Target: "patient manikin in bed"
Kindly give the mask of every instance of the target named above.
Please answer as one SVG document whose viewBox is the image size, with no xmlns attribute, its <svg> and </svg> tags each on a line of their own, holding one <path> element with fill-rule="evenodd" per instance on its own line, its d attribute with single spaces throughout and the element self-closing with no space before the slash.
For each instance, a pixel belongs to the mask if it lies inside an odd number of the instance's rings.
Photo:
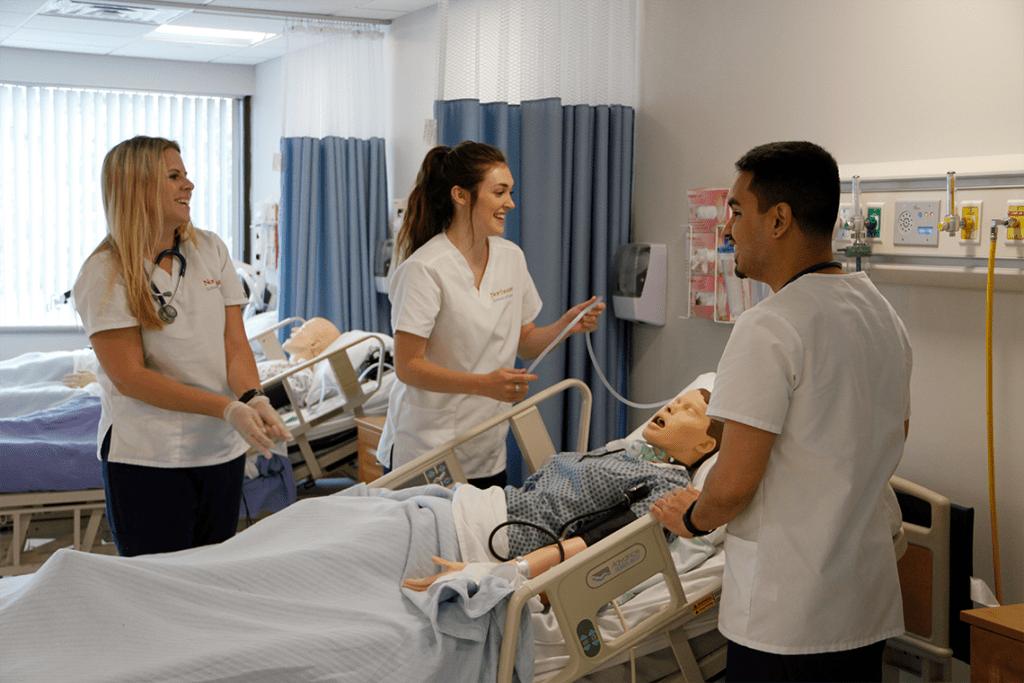
<svg viewBox="0 0 1024 683">
<path fill-rule="evenodd" d="M 311 360 L 325 351 L 341 334 L 337 327 L 326 319 L 317 317 L 307 321 L 302 325 L 293 329 L 289 338 L 283 345 L 284 350 L 288 352 L 292 363 Z"/>
<path fill-rule="evenodd" d="M 504 489 L 508 519 L 496 526 L 507 527 L 508 556 L 515 557 L 522 573 L 532 577 L 556 564 L 563 554 L 568 557 L 646 513 L 655 501 L 677 489 L 694 491 L 691 482 L 692 471 L 717 451 L 723 424 L 705 415 L 710 394 L 706 389 L 693 389 L 682 394 L 661 409 L 647 424 L 642 433 L 643 441 L 618 440 L 589 453 L 563 453 L 553 456 L 519 488 L 509 486 Z M 468 511 L 461 516 L 467 519 L 476 506 L 467 503 L 466 498 L 493 496 L 497 488 L 481 491 L 469 485 L 458 488 L 453 508 L 460 531 L 460 544 L 464 561 L 479 562 L 502 558 L 504 545 L 488 549 L 491 559 L 474 550 L 461 530 L 475 526 L 469 519 L 460 520 L 460 507 Z M 408 580 L 402 585 L 422 591 L 440 576 L 464 568 L 466 564 L 434 558 L 447 571 L 434 577 Z M 618 505 L 619 510 L 610 514 L 596 515 Z M 608 520 L 601 524 L 594 518 Z M 557 538 L 562 548 L 553 543 Z"/>
</svg>

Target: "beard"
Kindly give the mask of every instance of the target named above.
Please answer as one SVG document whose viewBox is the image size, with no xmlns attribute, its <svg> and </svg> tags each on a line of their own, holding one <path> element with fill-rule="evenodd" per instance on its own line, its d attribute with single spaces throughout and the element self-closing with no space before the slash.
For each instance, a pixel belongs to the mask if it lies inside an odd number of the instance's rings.
<svg viewBox="0 0 1024 683">
<path fill-rule="evenodd" d="M 742 271 L 737 267 L 735 268 L 734 269 L 734 273 L 737 278 L 742 279 L 747 279 L 748 275 Z"/>
</svg>

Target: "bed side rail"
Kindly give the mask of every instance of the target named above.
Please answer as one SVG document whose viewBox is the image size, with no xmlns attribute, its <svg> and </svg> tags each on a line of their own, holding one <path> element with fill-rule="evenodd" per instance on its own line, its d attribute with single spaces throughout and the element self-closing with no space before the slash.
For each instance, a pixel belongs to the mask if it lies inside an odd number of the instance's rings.
<svg viewBox="0 0 1024 683">
<path fill-rule="evenodd" d="M 258 341 L 267 357 L 268 360 L 288 360 L 282 345 L 276 334 L 279 329 L 288 325 L 296 323 L 304 323 L 305 319 L 298 317 L 289 317 L 264 331 L 248 339 L 249 342 Z"/>
<path fill-rule="evenodd" d="M 333 370 L 338 381 L 339 387 L 345 398 L 345 403 L 327 413 L 317 414 L 310 417 L 305 409 L 295 411 L 300 424 L 305 427 L 309 420 L 322 421 L 328 417 L 332 417 L 340 413 L 359 409 L 369 397 L 379 389 L 382 383 L 384 352 L 386 348 L 386 342 L 381 336 L 373 333 L 367 333 L 343 345 L 294 366 L 263 382 L 267 385 L 281 381 L 293 406 L 303 405 L 293 391 L 287 379 L 298 372 L 311 368 L 321 362 L 328 362 Z M 367 341 L 377 342 L 380 351 L 377 363 L 377 381 L 365 392 L 347 352 L 352 347 Z"/>
<path fill-rule="evenodd" d="M 907 551 L 898 563 L 906 629 L 906 634 L 889 640 L 890 645 L 937 662 L 944 667 L 949 667 L 952 651 L 949 646 L 949 610 L 950 578 L 949 574 L 950 504 L 948 499 L 922 486 L 894 476 L 890 481 L 894 489 L 908 494 L 927 503 L 930 509 L 931 525 L 927 527 L 905 521 L 903 525 L 908 544 Z"/>
<path fill-rule="evenodd" d="M 511 682 L 518 639 L 519 621 L 528 600 L 542 592 L 547 593 L 569 653 L 569 664 L 545 683 L 572 681 L 640 642 L 652 633 L 663 630 L 679 619 L 681 608 L 688 603 L 661 525 L 649 513 L 526 584 L 513 593 L 509 602 L 498 670 L 498 683 Z M 614 639 L 605 640 L 598 628 L 598 610 L 654 575 L 661 573 L 669 592 L 669 600 L 655 612 Z"/>
<path fill-rule="evenodd" d="M 466 482 L 466 477 L 453 450 L 464 442 L 506 421 L 512 422 L 514 432 L 528 462 L 531 472 L 545 459 L 556 452 L 536 405 L 569 389 L 577 389 L 582 397 L 579 419 L 580 428 L 577 437 L 577 449 L 586 451 L 589 431 L 592 397 L 589 387 L 582 381 L 570 378 L 559 382 L 516 404 L 500 414 L 482 423 L 411 462 L 372 482 L 370 487 L 397 489 L 429 483 L 437 483 L 450 487 L 456 482 Z"/>
</svg>

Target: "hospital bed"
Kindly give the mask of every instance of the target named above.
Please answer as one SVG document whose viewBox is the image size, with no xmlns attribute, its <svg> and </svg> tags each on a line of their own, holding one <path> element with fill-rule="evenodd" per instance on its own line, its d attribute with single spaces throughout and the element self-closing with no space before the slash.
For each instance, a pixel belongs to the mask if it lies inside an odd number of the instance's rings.
<svg viewBox="0 0 1024 683">
<path fill-rule="evenodd" d="M 522 586 L 510 597 L 497 680 L 511 681 L 520 619 L 530 600 L 545 592 L 551 603 L 550 614 L 534 617 L 537 681 L 632 680 L 623 660 L 645 655 L 643 670 L 649 675 L 656 671 L 670 681 L 704 681 L 721 673 L 725 664 L 725 640 L 716 629 L 724 557 L 721 550 L 690 572 L 678 573 L 679 562 L 668 547 L 660 524 L 649 514 Z M 950 679 L 949 618 L 949 500 L 922 487 L 894 476 L 890 482 L 896 491 L 916 497 L 928 508 L 929 527 L 904 522 L 892 538 L 900 568 L 907 634 L 890 640 L 886 650 L 887 677 L 897 668 L 921 676 L 924 681 Z M 587 385 L 572 379 L 554 385 L 370 485 L 393 489 L 433 482 L 449 486 L 465 478 L 453 450 L 461 443 L 508 420 L 531 474 L 556 450 L 536 405 L 565 391 L 576 390 L 582 397 L 575 451 L 587 452 L 591 397 Z M 639 590 L 645 588 L 622 607 L 628 614 L 617 616 L 607 606 Z M 679 393 L 698 387 L 712 388 L 714 373 L 706 373 Z M 694 479 L 698 489 L 713 461 L 708 461 Z M 612 580 L 595 580 L 610 569 Z"/>
<path fill-rule="evenodd" d="M 552 604 L 549 613 L 532 616 L 535 636 L 535 681 L 574 681 L 625 661 L 634 653 L 646 654 L 669 648 L 676 681 L 704 681 L 723 671 L 725 662 L 724 639 L 717 632 L 717 609 L 721 588 L 722 550 L 698 566 L 691 577 L 679 575 L 679 558 L 670 550 L 660 523 L 648 514 L 522 586 L 513 593 L 508 606 L 498 671 L 498 682 L 512 681 L 521 615 L 530 614 L 529 603 L 544 592 Z M 556 449 L 536 405 L 572 389 L 580 394 L 580 411 L 574 451 L 587 452 L 592 394 L 585 383 L 570 378 L 540 392 L 416 460 L 371 483 L 372 487 L 396 489 L 433 482 L 449 486 L 466 480 L 453 449 L 460 444 L 508 420 L 530 472 L 535 472 Z M 700 377 L 680 393 L 699 387 L 711 388 L 713 372 Z M 618 610 L 605 608 L 630 596 Z"/>
<path fill-rule="evenodd" d="M 98 384 L 82 389 L 63 386 L 64 375 L 83 370 L 97 371 L 98 364 L 90 348 L 75 351 L 28 354 L 0 364 L 4 417 L 24 421 L 39 417 L 39 426 L 31 434 L 20 426 L 16 438 L 4 431 L 0 470 L 0 576 L 35 572 L 58 548 L 71 547 L 86 552 L 116 554 L 105 518 L 105 498 L 95 452 L 99 409 Z M 301 455 L 293 466 L 284 450 L 269 461 L 251 454 L 243 491 L 243 522 L 280 509 L 296 500 L 295 481 L 315 481 L 356 453 L 355 415 L 385 413 L 392 372 L 385 372 L 381 352 L 374 381 L 359 382 L 354 370 L 363 362 L 359 355 L 387 345 L 385 337 L 363 333 L 348 334 L 314 361 L 297 365 L 271 380 L 281 381 L 296 407 L 285 415 Z M 290 377 L 321 362 L 337 391 L 310 407 L 291 388 Z M 275 333 L 277 329 L 302 319 L 290 319 L 256 334 L 252 341 L 263 344 L 268 358 L 286 358 Z"/>
<path fill-rule="evenodd" d="M 386 414 L 389 393 L 395 378 L 393 370 L 384 361 L 393 348 L 393 340 L 386 335 L 354 330 L 344 333 L 322 353 L 313 359 L 297 363 L 263 382 L 265 387 L 280 383 L 287 396 L 290 409 L 282 415 L 292 435 L 300 457 L 291 464 L 296 481 L 311 484 L 330 475 L 332 471 L 354 458 L 357 452 L 355 417 Z M 278 337 L 279 330 L 306 322 L 300 317 L 291 317 L 270 326 L 254 335 L 250 340 L 259 344 L 267 361 L 285 361 L 287 357 Z M 311 390 L 303 392 L 296 388 L 295 379 L 301 373 L 312 371 L 313 377 Z M 358 370 L 362 365 L 367 367 L 361 374 Z M 306 398 L 311 394 L 317 395 L 312 399 Z"/>
</svg>

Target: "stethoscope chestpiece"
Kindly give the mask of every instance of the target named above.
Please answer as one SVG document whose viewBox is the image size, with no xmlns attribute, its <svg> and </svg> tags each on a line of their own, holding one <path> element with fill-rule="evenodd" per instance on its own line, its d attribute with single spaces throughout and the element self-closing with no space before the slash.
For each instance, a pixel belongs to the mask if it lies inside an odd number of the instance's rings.
<svg viewBox="0 0 1024 683">
<path fill-rule="evenodd" d="M 174 291 L 161 293 L 154 283 L 150 282 L 154 300 L 160 304 L 157 311 L 158 317 L 166 324 L 172 324 L 178 315 L 177 310 L 171 305 L 177 293 L 186 270 L 186 260 L 179 249 L 180 243 L 180 235 L 176 233 L 173 248 L 160 252 L 154 264 L 154 271 L 164 256 L 178 257 L 180 264 L 179 275 Z M 164 296 L 170 296 L 169 300 L 165 301 Z"/>
</svg>

